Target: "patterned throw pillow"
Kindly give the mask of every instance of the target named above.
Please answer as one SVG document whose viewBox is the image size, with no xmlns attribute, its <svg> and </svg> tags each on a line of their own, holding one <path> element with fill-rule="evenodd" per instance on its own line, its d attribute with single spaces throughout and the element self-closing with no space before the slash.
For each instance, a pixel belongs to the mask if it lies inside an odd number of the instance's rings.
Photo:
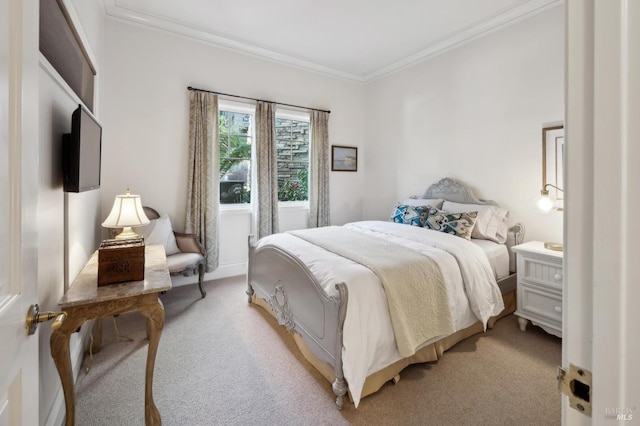
<svg viewBox="0 0 640 426">
<path fill-rule="evenodd" d="M 414 226 L 423 226 L 426 219 L 431 208 L 431 206 L 412 206 L 401 204 L 397 204 L 389 220 L 396 223 L 406 224 Z"/>
<path fill-rule="evenodd" d="M 455 235 L 469 240 L 470 238 L 477 219 L 477 212 L 451 213 L 432 208 L 428 211 L 428 216 L 423 226 L 430 229 Z"/>
</svg>

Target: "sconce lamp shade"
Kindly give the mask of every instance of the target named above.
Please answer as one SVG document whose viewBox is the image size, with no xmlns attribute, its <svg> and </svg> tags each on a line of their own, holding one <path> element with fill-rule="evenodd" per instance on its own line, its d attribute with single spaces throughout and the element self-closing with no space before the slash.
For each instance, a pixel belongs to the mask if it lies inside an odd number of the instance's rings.
<svg viewBox="0 0 640 426">
<path fill-rule="evenodd" d="M 546 190 L 542 190 L 541 193 L 536 202 L 537 208 L 542 212 L 547 213 L 551 211 L 554 207 L 555 203 L 554 202 L 549 196 L 549 192 Z"/>
<path fill-rule="evenodd" d="M 112 228 L 123 228 L 123 231 L 115 238 L 120 239 L 140 237 L 130 227 L 145 225 L 151 223 L 144 212 L 142 205 L 140 196 L 131 194 L 128 188 L 125 195 L 116 195 L 112 209 L 106 220 L 102 224 L 103 227 Z"/>
<path fill-rule="evenodd" d="M 555 202 L 551 198 L 547 189 L 548 185 L 562 192 L 563 190 L 551 184 L 545 184 L 543 188 L 540 192 L 541 195 L 538 198 L 536 202 L 537 207 L 540 211 L 544 213 L 548 213 L 553 210 L 556 206 Z"/>
</svg>

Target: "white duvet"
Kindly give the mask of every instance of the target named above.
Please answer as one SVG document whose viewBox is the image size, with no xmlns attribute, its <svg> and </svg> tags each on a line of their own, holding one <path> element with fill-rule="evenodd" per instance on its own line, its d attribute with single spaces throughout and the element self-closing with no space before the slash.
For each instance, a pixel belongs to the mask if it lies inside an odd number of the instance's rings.
<svg viewBox="0 0 640 426">
<path fill-rule="evenodd" d="M 349 293 L 347 310 L 343 331 L 344 336 L 342 357 L 344 375 L 356 407 L 359 403 L 363 386 L 367 376 L 401 359 L 396 347 L 384 290 L 377 276 L 368 268 L 330 252 L 288 233 L 272 234 L 258 241 L 258 247 L 267 244 L 277 245 L 300 258 L 312 272 L 327 294 L 336 295 L 335 283 L 345 282 Z M 485 326 L 489 317 L 499 314 L 504 308 L 501 293 L 486 255 L 481 248 L 462 238 L 424 228 L 382 221 L 364 221 L 347 224 L 348 228 L 365 233 L 411 248 L 431 257 L 440 267 L 448 292 L 449 303 L 456 331 L 467 327 L 480 320 Z M 431 341 L 425 342 L 423 346 L 440 339 L 436 338 Z"/>
</svg>

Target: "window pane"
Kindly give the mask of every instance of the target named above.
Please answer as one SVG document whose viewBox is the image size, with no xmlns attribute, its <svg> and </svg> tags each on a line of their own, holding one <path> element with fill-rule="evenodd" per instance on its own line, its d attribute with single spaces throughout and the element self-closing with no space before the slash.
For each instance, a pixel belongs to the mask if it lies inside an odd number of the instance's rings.
<svg viewBox="0 0 640 426">
<path fill-rule="evenodd" d="M 220 158 L 227 157 L 229 154 L 230 143 L 229 136 L 226 134 L 219 134 L 220 154 Z"/>
<path fill-rule="evenodd" d="M 229 132 L 234 135 L 247 135 L 249 131 L 250 123 L 250 115 L 241 113 L 229 113 Z"/>
<path fill-rule="evenodd" d="M 252 132 L 252 114 L 220 110 L 219 116 L 220 166 L 220 204 L 250 203 Z"/>
<path fill-rule="evenodd" d="M 304 201 L 308 200 L 308 178 L 309 156 L 309 122 L 302 121 L 291 119 L 282 119 L 276 118 L 276 140 L 278 175 L 278 197 L 279 201 Z"/>
<path fill-rule="evenodd" d="M 239 160 L 234 163 L 220 181 L 220 204 L 250 203 L 250 160 L 243 159 L 245 160 Z"/>
</svg>

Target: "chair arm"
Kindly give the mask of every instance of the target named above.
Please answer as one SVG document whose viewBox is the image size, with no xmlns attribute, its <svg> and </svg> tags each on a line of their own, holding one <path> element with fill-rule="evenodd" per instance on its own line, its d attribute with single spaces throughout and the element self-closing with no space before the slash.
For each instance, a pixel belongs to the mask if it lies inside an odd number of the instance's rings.
<svg viewBox="0 0 640 426">
<path fill-rule="evenodd" d="M 181 252 L 186 253 L 198 253 L 204 256 L 204 251 L 202 247 L 196 238 L 194 234 L 188 234 L 184 233 L 174 232 L 175 237 L 177 245 Z"/>
</svg>

